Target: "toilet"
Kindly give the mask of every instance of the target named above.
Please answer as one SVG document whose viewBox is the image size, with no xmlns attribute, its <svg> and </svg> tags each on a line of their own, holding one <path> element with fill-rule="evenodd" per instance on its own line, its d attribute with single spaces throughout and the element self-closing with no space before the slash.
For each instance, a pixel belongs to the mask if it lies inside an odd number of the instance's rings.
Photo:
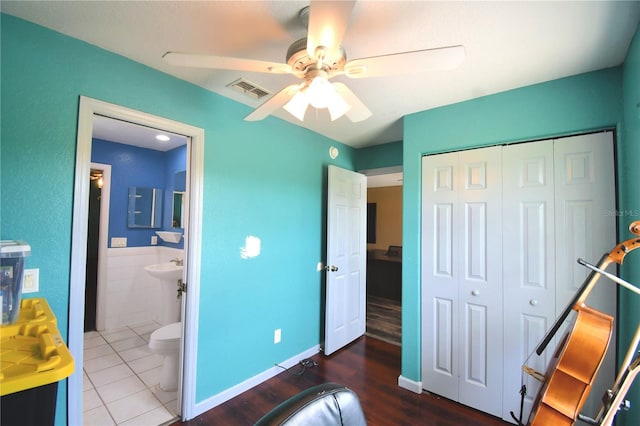
<svg viewBox="0 0 640 426">
<path fill-rule="evenodd" d="M 150 334 L 149 347 L 152 353 L 163 355 L 164 357 L 160 381 L 160 388 L 165 391 L 174 391 L 178 389 L 180 346 L 181 342 L 182 326 L 182 322 L 176 322 L 161 327 Z"/>
</svg>

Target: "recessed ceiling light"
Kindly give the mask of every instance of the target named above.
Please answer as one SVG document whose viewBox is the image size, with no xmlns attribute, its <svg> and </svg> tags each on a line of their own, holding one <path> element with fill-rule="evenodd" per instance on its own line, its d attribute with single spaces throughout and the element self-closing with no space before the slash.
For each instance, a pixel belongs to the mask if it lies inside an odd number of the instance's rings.
<svg viewBox="0 0 640 426">
<path fill-rule="evenodd" d="M 162 134 L 156 136 L 156 139 L 160 141 L 166 142 L 170 140 L 170 137 L 166 135 Z"/>
</svg>

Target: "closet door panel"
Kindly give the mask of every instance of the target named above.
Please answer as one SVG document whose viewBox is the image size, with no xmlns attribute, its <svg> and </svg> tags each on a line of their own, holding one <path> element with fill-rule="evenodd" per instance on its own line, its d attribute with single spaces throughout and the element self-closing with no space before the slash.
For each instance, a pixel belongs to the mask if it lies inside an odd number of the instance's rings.
<svg viewBox="0 0 640 426">
<path fill-rule="evenodd" d="M 503 228 L 504 327 L 504 357 L 505 367 L 502 418 L 511 422 L 510 410 L 519 415 L 520 399 L 519 391 L 523 383 L 528 388 L 524 403 L 523 419 L 527 419 L 540 385 L 538 381 L 527 375 L 521 373 L 522 364 L 533 351 L 555 319 L 555 292 L 554 203 L 553 140 L 544 141 L 507 146 L 503 150 Z M 533 357 L 528 365 L 544 373 L 548 362 L 546 352 L 544 358 Z"/>
<path fill-rule="evenodd" d="M 556 270 L 557 288 L 556 308 L 558 315 L 564 309 L 588 275 L 589 270 L 577 264 L 576 259 L 580 257 L 595 264 L 604 253 L 608 253 L 616 244 L 615 183 L 613 149 L 613 134 L 609 131 L 554 140 L 556 192 L 556 220 L 557 266 Z M 600 399 L 606 389 L 611 386 L 615 378 L 615 357 L 616 337 L 614 333 L 606 356 L 582 413 L 594 417 L 601 404 Z M 588 305 L 607 313 L 615 317 L 617 302 L 615 285 L 606 279 L 599 279 L 586 301 Z M 608 270 L 615 273 L 613 266 Z"/>
<path fill-rule="evenodd" d="M 502 400 L 494 396 L 502 393 L 503 361 L 503 341 L 501 244 L 502 226 L 502 146 L 459 152 L 460 193 L 459 226 L 462 230 L 460 251 L 456 254 L 461 258 L 459 278 L 459 315 L 462 320 L 461 328 L 460 391 L 459 402 L 497 416 L 502 414 Z"/>
<path fill-rule="evenodd" d="M 454 400 L 458 401 L 459 360 L 460 356 L 458 267 L 459 261 L 457 257 L 460 231 L 457 224 L 458 198 L 458 153 L 423 157 L 422 196 L 422 268 L 421 272 L 422 288 L 422 380 L 424 389 Z"/>
</svg>

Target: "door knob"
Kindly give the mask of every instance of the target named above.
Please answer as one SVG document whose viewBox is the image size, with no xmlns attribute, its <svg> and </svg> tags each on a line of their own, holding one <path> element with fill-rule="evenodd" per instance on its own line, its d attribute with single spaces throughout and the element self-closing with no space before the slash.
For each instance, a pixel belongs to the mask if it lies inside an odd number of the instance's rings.
<svg viewBox="0 0 640 426">
<path fill-rule="evenodd" d="M 479 290 L 475 289 L 473 290 L 472 290 L 471 294 L 474 296 L 478 296 L 480 294 Z"/>
<path fill-rule="evenodd" d="M 529 303 L 532 306 L 536 306 L 538 304 L 538 300 L 536 299 L 531 299 Z"/>
<path fill-rule="evenodd" d="M 327 265 L 325 268 L 327 271 L 334 272 L 338 271 L 339 268 L 337 266 L 333 265 Z"/>
</svg>

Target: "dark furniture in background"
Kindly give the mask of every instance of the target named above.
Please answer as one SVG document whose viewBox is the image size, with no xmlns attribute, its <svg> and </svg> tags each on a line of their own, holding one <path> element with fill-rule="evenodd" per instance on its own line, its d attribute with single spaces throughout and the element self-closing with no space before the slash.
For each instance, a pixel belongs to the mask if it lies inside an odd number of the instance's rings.
<svg viewBox="0 0 640 426">
<path fill-rule="evenodd" d="M 386 298 L 400 302 L 402 291 L 402 246 L 392 246 L 385 250 L 369 250 L 367 253 L 367 295 L 371 295 Z"/>
</svg>

